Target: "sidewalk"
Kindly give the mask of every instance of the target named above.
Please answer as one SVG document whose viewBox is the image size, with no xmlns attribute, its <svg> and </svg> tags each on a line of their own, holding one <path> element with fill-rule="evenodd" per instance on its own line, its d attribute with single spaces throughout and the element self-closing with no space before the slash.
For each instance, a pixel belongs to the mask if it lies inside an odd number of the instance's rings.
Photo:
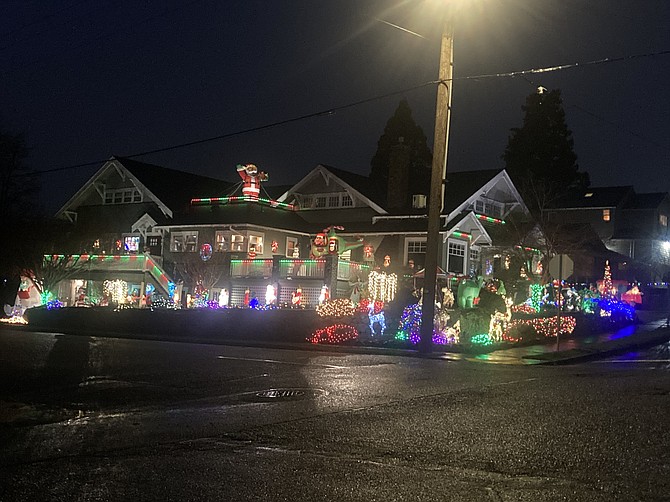
<svg viewBox="0 0 670 502">
<path fill-rule="evenodd" d="M 644 312 L 640 317 L 641 323 L 623 328 L 614 332 L 597 335 L 585 338 L 569 338 L 561 339 L 557 350 L 555 338 L 550 343 L 521 347 L 515 347 L 467 358 L 467 360 L 486 363 L 521 365 L 554 364 L 570 364 L 592 359 L 602 358 L 636 349 L 663 344 L 670 340 L 670 329 L 666 324 L 667 314 L 658 312 Z"/>
</svg>

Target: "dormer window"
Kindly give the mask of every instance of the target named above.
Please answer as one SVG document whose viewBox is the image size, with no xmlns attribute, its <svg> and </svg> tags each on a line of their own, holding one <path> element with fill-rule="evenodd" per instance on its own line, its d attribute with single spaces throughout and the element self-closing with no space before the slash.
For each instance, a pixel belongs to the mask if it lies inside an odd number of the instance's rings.
<svg viewBox="0 0 670 502">
<path fill-rule="evenodd" d="M 134 188 L 106 189 L 105 192 L 104 205 L 135 203 L 142 202 L 142 194 L 137 188 L 133 187 Z"/>
<path fill-rule="evenodd" d="M 331 193 L 327 193 L 304 195 L 297 194 L 296 200 L 299 204 L 301 209 L 320 209 L 333 208 L 354 207 L 354 202 L 351 196 L 346 192 L 333 192 Z"/>
</svg>

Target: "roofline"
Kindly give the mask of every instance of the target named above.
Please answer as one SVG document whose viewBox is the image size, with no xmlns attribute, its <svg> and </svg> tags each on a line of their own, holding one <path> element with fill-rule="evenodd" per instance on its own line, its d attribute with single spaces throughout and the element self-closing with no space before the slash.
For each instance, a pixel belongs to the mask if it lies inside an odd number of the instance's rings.
<svg viewBox="0 0 670 502">
<path fill-rule="evenodd" d="M 521 206 L 525 214 L 529 214 L 530 213 L 524 201 L 510 177 L 505 169 L 501 169 L 497 174 L 493 176 L 490 180 L 468 197 L 459 205 L 450 212 L 448 216 L 447 222 L 451 221 L 452 217 L 455 217 L 468 207 L 471 202 L 472 203 L 481 190 L 487 191 L 493 187 L 500 179 L 504 179 L 507 183 L 513 195 Z"/>
<path fill-rule="evenodd" d="M 171 218 L 173 214 L 172 210 L 166 205 L 150 190 L 127 168 L 123 164 L 118 158 L 113 156 L 108 160 L 102 166 L 59 210 L 55 215 L 57 219 L 64 213 L 69 210 L 69 206 L 73 205 L 76 200 L 89 190 L 99 178 L 111 168 L 118 170 L 122 169 L 125 175 L 130 178 L 137 187 L 145 191 L 148 195 L 160 208 L 163 214 Z"/>
<path fill-rule="evenodd" d="M 294 192 L 302 186 L 309 180 L 317 174 L 326 175 L 335 179 L 348 190 L 358 195 L 358 197 L 364 201 L 370 207 L 381 214 L 387 214 L 387 211 L 366 196 L 343 180 L 327 168 L 326 166 L 319 164 L 290 189 L 283 194 L 277 199 L 279 202 L 283 202 L 287 199 L 289 194 Z"/>
<path fill-rule="evenodd" d="M 203 228 L 221 228 L 228 227 L 232 231 L 232 227 L 252 227 L 256 229 L 275 231 L 283 231 L 305 236 L 313 235 L 311 233 L 299 231 L 266 226 L 247 223 L 223 223 L 221 224 L 181 224 L 157 225 L 153 228 L 160 229 L 165 229 L 169 231 L 176 228 L 194 227 Z"/>
</svg>

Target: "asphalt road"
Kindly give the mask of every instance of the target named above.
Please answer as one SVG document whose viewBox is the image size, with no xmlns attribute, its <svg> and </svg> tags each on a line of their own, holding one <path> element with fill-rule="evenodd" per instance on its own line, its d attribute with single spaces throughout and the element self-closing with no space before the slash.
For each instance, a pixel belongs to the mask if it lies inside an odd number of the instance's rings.
<svg viewBox="0 0 670 502">
<path fill-rule="evenodd" d="M 284 350 L 72 336 L 21 331 L 1 327 L 0 338 L 0 500 L 271 500 L 389 501 L 394 500 L 528 501 L 565 500 L 575 501 L 670 500 L 670 369 L 667 363 L 603 361 L 571 366 L 513 366 L 406 357 Z"/>
</svg>

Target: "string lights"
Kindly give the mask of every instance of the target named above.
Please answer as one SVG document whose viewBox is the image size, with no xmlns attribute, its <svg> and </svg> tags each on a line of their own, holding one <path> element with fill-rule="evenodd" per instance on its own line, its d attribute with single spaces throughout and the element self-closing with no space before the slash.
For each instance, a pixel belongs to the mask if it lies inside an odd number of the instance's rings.
<svg viewBox="0 0 670 502">
<path fill-rule="evenodd" d="M 345 324 L 335 324 L 324 328 L 316 330 L 307 340 L 311 343 L 316 344 L 322 343 L 329 344 L 337 344 L 356 339 L 358 338 L 359 334 L 355 327 Z"/>
<path fill-rule="evenodd" d="M 384 272 L 372 271 L 368 276 L 368 288 L 370 296 L 373 301 L 389 302 L 394 300 L 397 290 L 397 277 L 396 273 L 388 274 Z"/>
</svg>

